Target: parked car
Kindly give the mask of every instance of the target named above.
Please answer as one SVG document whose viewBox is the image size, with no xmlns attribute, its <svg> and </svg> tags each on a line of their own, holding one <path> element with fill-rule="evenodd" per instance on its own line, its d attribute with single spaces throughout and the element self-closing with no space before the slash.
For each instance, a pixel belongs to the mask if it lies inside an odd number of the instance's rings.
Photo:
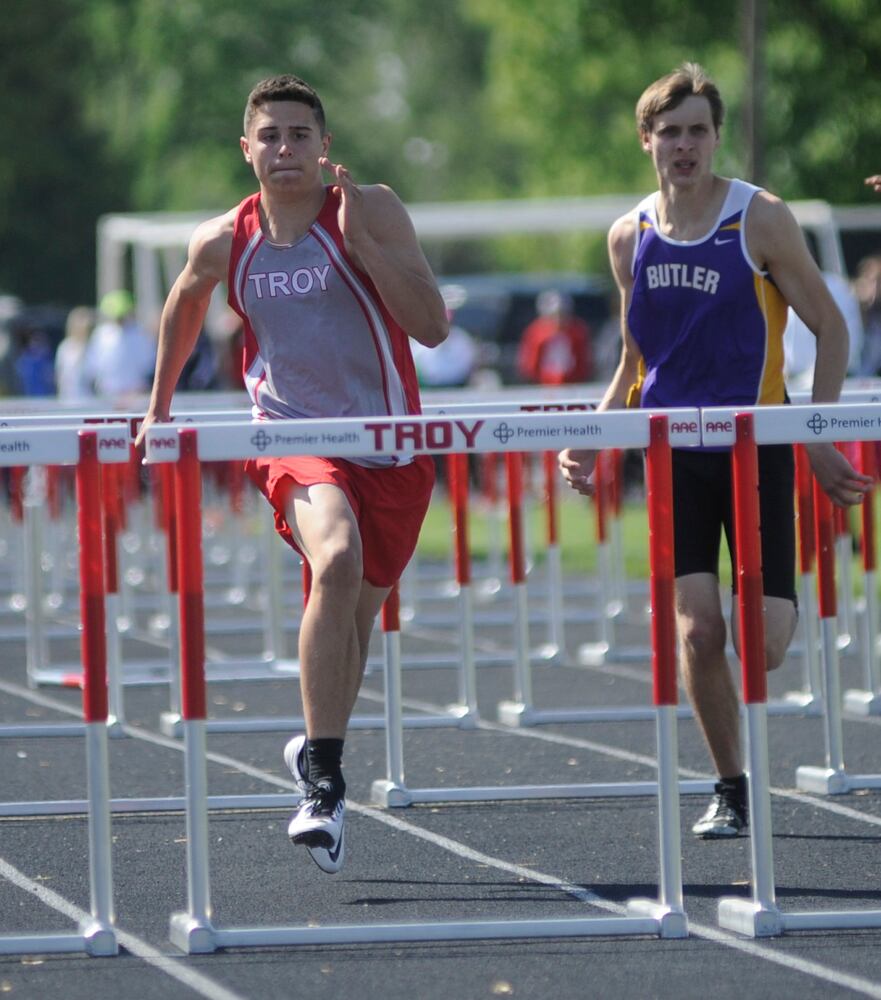
<svg viewBox="0 0 881 1000">
<path fill-rule="evenodd" d="M 575 313 L 591 327 L 595 347 L 598 334 L 609 318 L 612 284 L 610 279 L 573 273 L 523 274 L 513 273 L 490 273 L 440 277 L 441 291 L 452 315 L 452 321 L 466 329 L 479 343 L 479 368 L 496 372 L 502 384 L 516 384 L 522 382 L 517 369 L 517 352 L 522 331 L 537 316 L 536 299 L 542 291 L 557 290 L 571 297 Z"/>
</svg>

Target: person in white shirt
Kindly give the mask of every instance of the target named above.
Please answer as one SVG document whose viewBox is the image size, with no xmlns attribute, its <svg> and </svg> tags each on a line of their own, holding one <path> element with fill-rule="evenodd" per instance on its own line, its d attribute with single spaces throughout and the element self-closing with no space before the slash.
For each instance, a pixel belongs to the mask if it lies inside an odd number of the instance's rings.
<svg viewBox="0 0 881 1000">
<path fill-rule="evenodd" d="M 93 330 L 87 347 L 84 362 L 84 373 L 97 396 L 112 399 L 149 392 L 156 363 L 156 342 L 138 323 L 135 317 L 134 300 L 126 290 L 108 292 L 101 300 L 100 311 L 106 319 Z"/>
<path fill-rule="evenodd" d="M 795 390 L 809 390 L 812 384 L 816 352 L 816 337 L 790 306 L 784 333 L 784 374 L 789 388 Z M 864 339 L 863 322 L 859 302 L 845 277 L 833 272 L 822 272 L 825 282 L 845 320 L 848 331 L 849 343 L 847 372 L 854 375 L 859 372 Z"/>
</svg>

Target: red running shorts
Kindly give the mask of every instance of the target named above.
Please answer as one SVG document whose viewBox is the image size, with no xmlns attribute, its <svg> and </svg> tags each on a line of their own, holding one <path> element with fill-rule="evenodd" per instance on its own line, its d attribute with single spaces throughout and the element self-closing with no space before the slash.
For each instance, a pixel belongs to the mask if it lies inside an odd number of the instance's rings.
<svg viewBox="0 0 881 1000">
<path fill-rule="evenodd" d="M 429 456 L 420 455 L 407 465 L 384 468 L 366 468 L 345 460 L 310 456 L 270 457 L 245 460 L 245 470 L 273 507 L 276 529 L 283 539 L 303 556 L 294 540 L 286 515 L 287 500 L 294 485 L 309 486 L 322 483 L 334 484 L 346 495 L 359 527 L 362 544 L 364 578 L 375 587 L 390 587 L 395 584 L 412 556 L 429 503 L 434 482 L 434 464 Z"/>
</svg>

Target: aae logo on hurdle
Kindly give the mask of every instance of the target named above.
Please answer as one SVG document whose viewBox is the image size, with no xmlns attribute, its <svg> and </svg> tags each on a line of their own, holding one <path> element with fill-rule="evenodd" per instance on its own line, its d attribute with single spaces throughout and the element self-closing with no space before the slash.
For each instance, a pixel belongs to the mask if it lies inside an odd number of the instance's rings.
<svg viewBox="0 0 881 1000">
<path fill-rule="evenodd" d="M 96 433 L 99 460 L 103 463 L 120 463 L 127 462 L 130 457 L 130 447 L 131 441 L 128 433 L 128 429 L 123 426 L 117 424 L 99 428 Z"/>
<path fill-rule="evenodd" d="M 710 408 L 702 410 L 703 444 L 711 446 L 733 445 L 735 439 L 737 414 L 749 412 L 752 416 L 754 435 L 757 444 L 810 443 L 820 441 L 839 442 L 880 439 L 881 435 L 881 403 L 838 404 L 824 404 L 767 406 L 728 408 Z"/>
</svg>

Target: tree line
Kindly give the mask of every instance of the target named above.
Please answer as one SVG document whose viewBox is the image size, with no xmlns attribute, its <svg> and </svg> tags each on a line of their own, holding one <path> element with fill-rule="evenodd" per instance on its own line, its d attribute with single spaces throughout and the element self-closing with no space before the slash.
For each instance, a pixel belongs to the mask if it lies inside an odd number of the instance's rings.
<svg viewBox="0 0 881 1000">
<path fill-rule="evenodd" d="M 249 0 L 11 0 L 6 0 L 0 26 L 0 106 L 8 137 L 0 163 L 0 294 L 15 294 L 27 302 L 86 303 L 94 298 L 95 224 L 101 213 L 131 211 L 221 211 L 251 192 L 253 179 L 237 150 L 244 100 L 256 79 L 291 71 L 312 82 L 324 99 L 335 157 L 348 164 L 358 180 L 387 182 L 410 202 L 648 191 L 654 176 L 636 141 L 633 107 L 645 84 L 688 58 L 703 63 L 718 82 L 729 107 L 718 168 L 724 173 L 743 174 L 745 159 L 741 115 L 747 96 L 742 28 L 736 4 L 706 4 L 699 0 L 480 0 Z M 848 204 L 871 198 L 861 179 L 881 169 L 881 24 L 874 0 L 765 0 L 764 15 L 763 159 L 768 187 L 785 198 L 820 198 Z M 446 252 L 445 267 L 533 266 L 550 251 L 537 242 L 503 241 L 490 250 L 464 246 Z M 550 253 L 573 270 L 597 264 L 600 248 L 565 241 Z"/>
</svg>

